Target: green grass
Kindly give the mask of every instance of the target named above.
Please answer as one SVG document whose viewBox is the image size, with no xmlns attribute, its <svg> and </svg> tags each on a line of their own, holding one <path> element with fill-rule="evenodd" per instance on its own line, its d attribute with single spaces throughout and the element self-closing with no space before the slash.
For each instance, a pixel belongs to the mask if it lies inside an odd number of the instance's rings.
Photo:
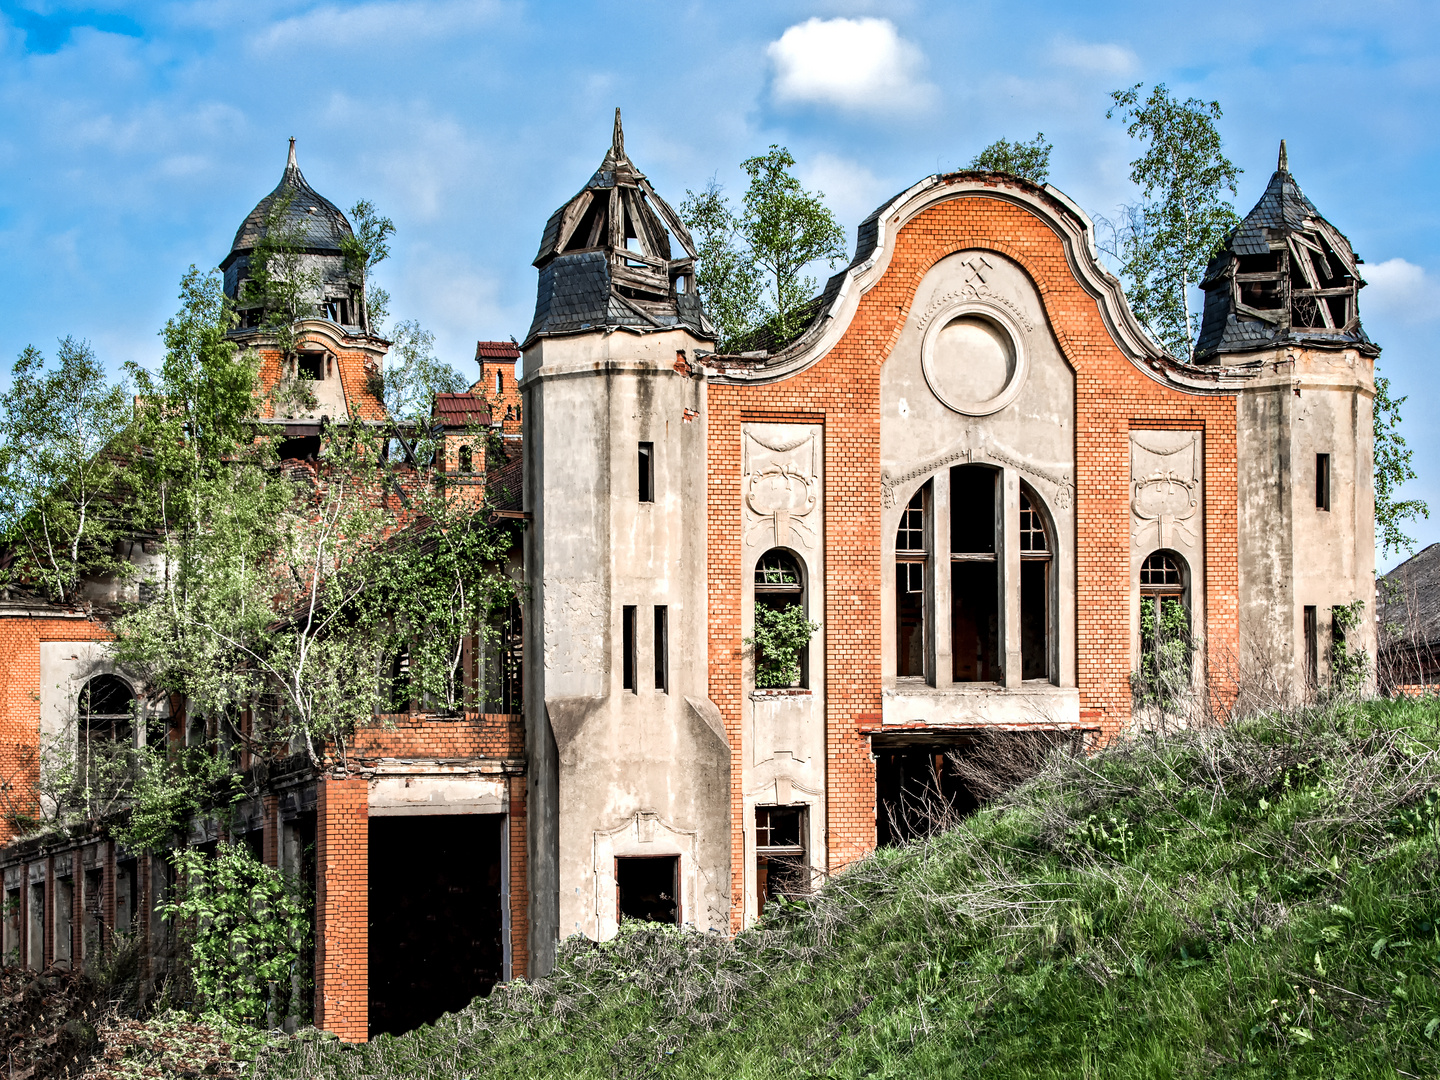
<svg viewBox="0 0 1440 1080">
<path fill-rule="evenodd" d="M 1144 1077 L 1432 1077 L 1440 1075 L 1440 758 L 1440 705 L 1372 701 L 1238 723 L 1221 730 L 1136 739 L 1084 760 L 1053 755 L 1041 774 L 957 826 L 925 842 L 878 852 L 838 875 L 806 904 L 786 906 L 731 942 L 717 936 L 633 926 L 603 946 L 572 938 L 551 978 L 507 987 L 428 1028 L 358 1047 L 310 1041 L 266 1051 L 255 1071 L 270 1078 L 383 1077 L 839 1077 Z"/>
</svg>

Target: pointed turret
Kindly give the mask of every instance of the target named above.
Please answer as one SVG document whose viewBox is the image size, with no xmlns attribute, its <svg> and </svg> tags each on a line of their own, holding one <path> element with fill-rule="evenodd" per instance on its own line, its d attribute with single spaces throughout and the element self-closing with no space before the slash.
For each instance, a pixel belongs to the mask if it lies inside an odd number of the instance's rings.
<svg viewBox="0 0 1440 1080">
<path fill-rule="evenodd" d="M 1209 263 L 1201 287 L 1205 294 L 1204 318 L 1194 357 L 1197 363 L 1224 362 L 1224 357 L 1293 343 L 1322 348 L 1358 348 L 1369 356 L 1379 352 L 1366 336 L 1359 321 L 1357 293 L 1364 284 L 1358 273 L 1358 261 L 1347 239 L 1318 213 L 1289 172 L 1286 144 L 1281 140 L 1276 170 L 1261 198 Z"/>
<path fill-rule="evenodd" d="M 617 107 L 610 147 L 589 182 L 548 220 L 534 264 L 540 271 L 536 313 L 525 343 L 539 336 L 624 327 L 640 332 L 684 325 L 705 338 L 713 336 L 693 287 L 694 242 L 676 213 L 654 190 L 626 153 L 620 111 Z"/>
</svg>

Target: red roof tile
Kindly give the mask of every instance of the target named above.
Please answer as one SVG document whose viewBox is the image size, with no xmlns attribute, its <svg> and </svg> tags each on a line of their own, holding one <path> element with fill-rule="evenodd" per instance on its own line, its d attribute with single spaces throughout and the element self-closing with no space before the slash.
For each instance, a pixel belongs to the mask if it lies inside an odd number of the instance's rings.
<svg viewBox="0 0 1440 1080">
<path fill-rule="evenodd" d="M 478 341 L 476 355 L 476 361 L 491 360 L 516 360 L 520 358 L 521 352 L 517 345 L 511 341 Z"/>
<path fill-rule="evenodd" d="M 488 424 L 492 418 L 488 403 L 478 396 L 470 393 L 436 393 L 432 415 L 447 426 L 468 426 L 478 424 Z"/>
</svg>

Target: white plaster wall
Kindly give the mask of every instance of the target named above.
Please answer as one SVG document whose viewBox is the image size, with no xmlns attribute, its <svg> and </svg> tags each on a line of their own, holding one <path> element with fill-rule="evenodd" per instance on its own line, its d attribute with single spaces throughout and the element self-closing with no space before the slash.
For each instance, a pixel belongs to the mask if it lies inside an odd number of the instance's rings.
<svg viewBox="0 0 1440 1080">
<path fill-rule="evenodd" d="M 1040 499 L 1053 529 L 1055 596 L 1052 612 L 1052 689 L 1059 692 L 1076 686 L 1075 623 L 1075 376 L 1051 333 L 1039 294 L 1020 265 L 992 251 L 966 250 L 941 259 L 923 278 L 897 344 L 881 371 L 882 617 L 882 675 L 885 688 L 883 722 L 912 722 L 918 712 L 938 723 L 984 723 L 997 707 L 991 696 L 978 695 L 949 684 L 949 652 L 939 661 L 931 644 L 931 688 L 947 691 L 939 696 L 896 681 L 894 568 L 895 534 L 905 503 L 931 478 L 963 463 L 985 464 L 1002 470 L 1007 506 L 1018 505 L 1019 482 L 1027 483 Z M 970 312 L 1011 328 L 1023 357 L 1022 375 L 985 415 L 968 415 L 946 404 L 928 382 L 922 361 L 927 334 L 933 339 L 936 325 Z M 1037 721 L 1057 716 L 1078 722 L 1077 698 L 1028 682 L 1006 716 L 1044 703 Z M 936 598 L 927 614 L 927 636 L 942 634 L 948 642 L 949 594 Z M 967 397 L 965 371 L 952 369 L 942 387 L 951 401 Z M 932 552 L 930 560 L 948 559 L 948 525 L 945 521 L 943 552 Z"/>
<path fill-rule="evenodd" d="M 753 650 L 747 649 L 743 661 L 742 688 L 743 771 L 742 780 L 744 916 L 747 922 L 759 915 L 755 859 L 755 808 L 759 805 L 807 805 L 809 861 L 813 867 L 827 868 L 825 717 L 825 569 L 824 430 L 821 424 L 743 423 L 741 437 L 741 637 L 753 635 L 755 602 L 754 567 L 766 551 L 779 547 L 793 555 L 804 577 L 806 615 L 821 627 L 812 637 L 808 651 L 809 686 L 802 690 L 756 692 Z"/>
</svg>

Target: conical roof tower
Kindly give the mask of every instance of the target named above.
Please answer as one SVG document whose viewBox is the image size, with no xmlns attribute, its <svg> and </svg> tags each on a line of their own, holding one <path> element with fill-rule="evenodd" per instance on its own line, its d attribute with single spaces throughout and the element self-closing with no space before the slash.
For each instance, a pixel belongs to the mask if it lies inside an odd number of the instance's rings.
<svg viewBox="0 0 1440 1080">
<path fill-rule="evenodd" d="M 1201 331 L 1195 352 L 1196 363 L 1221 362 L 1221 358 L 1296 343 L 1322 348 L 1358 348 L 1369 356 L 1379 353 L 1360 327 L 1357 293 L 1365 284 L 1358 272 L 1359 261 L 1345 236 L 1324 219 L 1300 189 L 1288 168 L 1286 145 L 1282 139 L 1277 167 L 1261 199 L 1233 232 L 1209 264 L 1201 287 L 1206 296 Z"/>
<path fill-rule="evenodd" d="M 694 289 L 694 242 L 678 215 L 657 193 L 626 153 L 620 111 L 617 107 L 611 145 L 594 175 L 570 201 L 550 215 L 534 265 L 540 270 L 535 316 L 525 344 L 539 337 L 620 327 L 641 332 L 684 326 L 703 338 L 714 337 Z"/>
</svg>

